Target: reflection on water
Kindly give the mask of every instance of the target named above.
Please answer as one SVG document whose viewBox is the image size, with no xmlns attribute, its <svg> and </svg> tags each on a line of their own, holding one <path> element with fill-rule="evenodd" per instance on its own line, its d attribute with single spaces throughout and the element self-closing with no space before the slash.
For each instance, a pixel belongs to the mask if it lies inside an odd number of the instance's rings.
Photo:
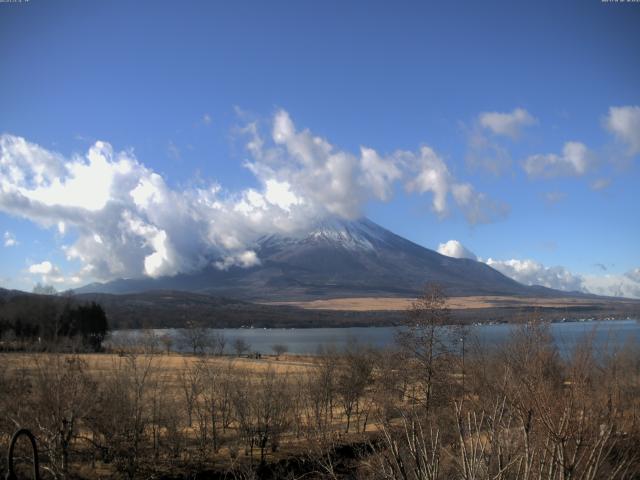
<svg viewBox="0 0 640 480">
<path fill-rule="evenodd" d="M 317 353 L 319 347 L 332 345 L 342 349 L 349 342 L 356 341 L 361 344 L 377 347 L 385 347 L 393 344 L 398 327 L 352 327 L 346 328 L 272 329 L 210 329 L 211 333 L 222 333 L 227 340 L 226 353 L 232 353 L 234 340 L 241 338 L 250 344 L 252 351 L 271 354 L 273 345 L 280 344 L 286 345 L 290 353 L 307 354 Z M 561 353 L 566 354 L 572 351 L 573 347 L 587 335 L 593 335 L 594 346 L 598 349 L 610 350 L 623 347 L 629 342 L 640 342 L 640 320 L 609 320 L 602 321 L 553 323 L 550 328 L 554 339 Z M 468 344 L 478 343 L 489 346 L 498 345 L 508 340 L 510 334 L 518 325 L 506 324 L 482 325 L 468 327 Z M 174 339 L 172 349 L 184 351 L 190 350 L 180 340 L 180 329 L 153 330 L 156 335 L 168 335 Z M 112 342 L 115 344 L 127 339 L 134 342 L 142 340 L 143 332 L 139 331 L 113 331 Z"/>
</svg>

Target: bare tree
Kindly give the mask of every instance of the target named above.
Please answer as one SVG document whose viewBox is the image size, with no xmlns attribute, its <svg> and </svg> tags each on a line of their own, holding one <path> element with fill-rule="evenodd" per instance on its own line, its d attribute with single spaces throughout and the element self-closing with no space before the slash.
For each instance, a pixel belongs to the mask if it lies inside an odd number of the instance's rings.
<svg viewBox="0 0 640 480">
<path fill-rule="evenodd" d="M 188 421 L 188 426 L 191 427 L 193 423 L 193 415 L 195 406 L 202 387 L 201 383 L 202 367 L 202 363 L 190 363 L 186 358 L 184 362 L 184 367 L 179 376 L 180 387 L 184 396 L 186 410 Z"/>
<path fill-rule="evenodd" d="M 69 473 L 69 458 L 72 444 L 78 435 L 81 422 L 94 406 L 92 396 L 94 385 L 86 372 L 86 363 L 77 356 L 65 357 L 58 355 L 48 355 L 41 359 L 38 359 L 32 400 L 34 403 L 33 407 L 34 419 L 50 460 L 50 468 L 55 476 L 67 477 Z"/>
<path fill-rule="evenodd" d="M 225 384 L 224 372 L 216 365 L 209 362 L 202 364 L 202 400 L 208 416 L 210 420 L 211 438 L 212 447 L 214 452 L 218 451 L 220 445 L 220 441 L 219 425 L 223 425 L 223 411 L 226 407 L 225 388 Z"/>
<path fill-rule="evenodd" d="M 213 343 L 210 330 L 201 324 L 192 321 L 188 321 L 183 329 L 179 330 L 179 337 L 181 341 L 186 347 L 190 349 L 193 355 L 204 354 Z"/>
<path fill-rule="evenodd" d="M 266 450 L 269 445 L 274 453 L 278 448 L 281 436 L 291 423 L 290 413 L 291 399 L 288 373 L 277 373 L 269 369 L 265 374 L 261 375 L 258 385 L 259 394 L 254 396 L 252 408 L 256 421 L 256 427 L 255 431 L 261 456 L 261 461 L 264 462 Z"/>
<path fill-rule="evenodd" d="M 245 377 L 236 377 L 232 397 L 234 410 L 240 434 L 245 443 L 245 451 L 252 460 L 254 446 L 260 449 L 260 461 L 264 462 L 268 446 L 275 452 L 279 446 L 279 441 L 281 436 L 291 423 L 290 410 L 291 402 L 288 375 L 284 373 L 277 374 L 271 369 L 260 375 L 257 381 L 253 382 Z"/>
<path fill-rule="evenodd" d="M 161 335 L 159 339 L 160 342 L 163 346 L 165 350 L 168 356 L 171 352 L 172 347 L 174 343 L 174 339 L 173 338 L 170 334 L 166 333 L 162 335 Z"/>
<path fill-rule="evenodd" d="M 276 358 L 278 358 L 282 355 L 288 352 L 288 346 L 284 344 L 275 344 L 271 347 L 276 356 Z"/>
<path fill-rule="evenodd" d="M 217 332 L 213 334 L 212 342 L 214 347 L 214 352 L 213 350 L 214 355 L 223 355 L 227 344 L 227 340 L 223 333 Z"/>
<path fill-rule="evenodd" d="M 233 347 L 237 355 L 240 356 L 249 351 L 251 347 L 247 341 L 245 339 L 241 338 L 236 338 L 233 343 Z"/>
<path fill-rule="evenodd" d="M 336 390 L 340 399 L 346 419 L 346 423 L 345 432 L 348 433 L 350 428 L 352 419 L 354 415 L 358 418 L 360 413 L 361 402 L 365 394 L 366 389 L 372 381 L 372 373 L 373 369 L 372 356 L 370 351 L 354 343 L 349 346 L 342 358 L 342 363 L 336 373 L 337 377 L 337 381 Z M 358 425 L 356 421 L 356 432 L 358 429 Z"/>
<path fill-rule="evenodd" d="M 116 469 L 131 479 L 135 477 L 141 465 L 148 456 L 149 439 L 147 433 L 152 417 L 152 408 L 150 408 L 150 398 L 153 374 L 153 356 L 126 355 L 114 359 L 111 370 L 101 378 L 94 396 L 95 407 L 85 423 L 92 436 L 87 438 L 99 452 L 104 460 L 114 462 Z"/>
<path fill-rule="evenodd" d="M 160 337 L 156 334 L 154 330 L 147 328 L 142 331 L 140 336 L 138 340 L 139 345 L 141 346 L 144 353 L 152 355 L 157 353 L 159 351 L 160 341 Z"/>
<path fill-rule="evenodd" d="M 397 341 L 407 356 L 407 361 L 415 363 L 416 380 L 420 387 L 419 395 L 413 399 L 423 405 L 428 415 L 434 399 L 434 393 L 437 385 L 443 386 L 448 381 L 447 374 L 452 364 L 444 359 L 452 356 L 451 341 L 459 337 L 455 332 L 451 324 L 450 312 L 447 306 L 447 299 L 442 288 L 438 285 L 430 283 L 426 285 L 423 293 L 411 305 L 407 313 L 407 320 L 404 329 L 399 331 L 397 335 Z"/>
<path fill-rule="evenodd" d="M 337 361 L 332 355 L 318 360 L 316 368 L 307 375 L 304 390 L 307 394 L 307 408 L 306 412 L 307 417 L 306 422 L 307 426 L 315 432 L 324 436 L 328 435 L 332 427 L 333 415 L 337 387 L 336 384 L 336 369 Z"/>
</svg>

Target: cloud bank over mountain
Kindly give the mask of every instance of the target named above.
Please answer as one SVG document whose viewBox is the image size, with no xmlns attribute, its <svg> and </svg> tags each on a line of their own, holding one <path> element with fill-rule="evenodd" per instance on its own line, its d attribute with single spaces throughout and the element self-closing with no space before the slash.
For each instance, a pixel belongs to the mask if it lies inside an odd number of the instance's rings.
<svg viewBox="0 0 640 480">
<path fill-rule="evenodd" d="M 427 144 L 413 151 L 397 150 L 385 154 L 364 145 L 354 152 L 342 149 L 307 129 L 298 128 L 286 110 L 279 110 L 266 122 L 257 121 L 246 124 L 237 131 L 248 156 L 242 165 L 254 176 L 257 186 L 230 192 L 214 180 L 195 182 L 187 188 L 178 187 L 137 158 L 132 150 L 116 151 L 108 142 L 96 141 L 85 153 L 66 156 L 9 133 L 0 135 L 0 210 L 55 232 L 68 265 L 51 257 L 32 258 L 23 273 L 43 282 L 69 286 L 89 281 L 142 276 L 159 277 L 195 271 L 211 264 L 224 271 L 232 266 L 251 267 L 261 263 L 254 249 L 256 240 L 264 234 L 292 234 L 325 217 L 357 219 L 371 202 L 388 202 L 398 190 L 422 199 L 439 219 L 455 213 L 465 218 L 470 226 L 495 222 L 509 215 L 510 206 L 455 175 L 443 156 Z M 635 276 L 585 276 L 572 274 L 562 267 L 547 267 L 530 259 L 490 260 L 484 262 L 524 284 L 539 284 L 560 289 L 640 296 Z M 510 162 L 510 154 L 498 140 L 519 141 L 527 129 L 539 124 L 538 119 L 522 107 L 509 112 L 483 112 L 475 118 L 470 138 L 472 155 L 496 154 L 496 164 L 484 164 L 495 174 Z M 596 171 L 601 163 L 596 154 L 580 141 L 565 142 L 561 153 L 528 155 L 521 164 L 527 177 L 550 181 L 562 176 L 581 177 Z M 602 127 L 611 134 L 617 149 L 629 158 L 640 152 L 640 107 L 636 106 L 611 107 L 602 120 Z M 454 239 L 437 248 L 446 255 L 475 259 L 475 255 Z M 550 206 L 567 197 L 566 192 L 552 191 L 543 196 Z M 605 190 L 611 183 L 611 178 L 601 177 L 591 181 L 591 190 Z M 20 245 L 12 232 L 4 231 L 4 248 Z"/>
<path fill-rule="evenodd" d="M 437 251 L 441 254 L 455 258 L 467 258 L 481 261 L 511 278 L 525 285 L 539 285 L 565 291 L 576 291 L 601 295 L 634 298 L 640 298 L 640 268 L 636 268 L 622 275 L 585 275 L 575 274 L 562 266 L 546 266 L 539 262 L 529 259 L 515 259 L 499 260 L 491 258 L 485 259 L 478 257 L 458 240 L 450 240 L 445 243 L 439 244 Z"/>
<path fill-rule="evenodd" d="M 61 268 L 48 259 L 40 259 L 28 268 L 28 273 L 62 284 L 78 283 L 89 280 L 140 276 L 159 277 L 197 270 L 212 263 L 223 270 L 233 265 L 248 267 L 261 262 L 251 247 L 258 236 L 269 233 L 289 233 L 306 228 L 309 223 L 330 215 L 348 219 L 360 217 L 367 202 L 390 200 L 397 186 L 403 186 L 408 193 L 429 196 L 432 211 L 440 217 L 447 216 L 455 205 L 472 224 L 492 222 L 507 214 L 509 207 L 477 191 L 471 183 L 458 181 L 451 173 L 444 159 L 429 146 L 423 146 L 417 151 L 397 151 L 384 155 L 364 146 L 356 154 L 340 149 L 309 131 L 297 129 L 288 113 L 280 109 L 270 121 L 271 131 L 265 135 L 257 123 L 250 123 L 241 130 L 250 157 L 244 165 L 256 178 L 260 187 L 230 192 L 214 181 L 185 189 L 173 188 L 167 179 L 140 161 L 132 150 L 116 151 L 108 142 L 96 141 L 84 155 L 63 156 L 20 137 L 8 134 L 0 135 L 0 210 L 53 230 L 64 240 L 63 250 L 67 260 L 79 265 L 76 271 L 62 275 Z M 7 232 L 4 245 L 13 243 Z"/>
</svg>

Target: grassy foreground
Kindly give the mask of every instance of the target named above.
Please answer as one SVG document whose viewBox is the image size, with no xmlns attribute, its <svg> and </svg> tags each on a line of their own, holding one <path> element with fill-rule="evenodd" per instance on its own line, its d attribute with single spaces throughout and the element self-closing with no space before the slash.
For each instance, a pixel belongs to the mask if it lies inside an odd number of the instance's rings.
<svg viewBox="0 0 640 480">
<path fill-rule="evenodd" d="M 436 322 L 409 329 L 393 351 L 377 351 L 354 344 L 343 352 L 327 351 L 314 356 L 269 356 L 260 359 L 139 353 L 105 354 L 0 353 L 0 447 L 5 447 L 12 432 L 19 427 L 31 428 L 39 442 L 43 478 L 194 478 L 254 478 L 465 479 L 631 479 L 640 476 L 640 351 L 635 343 L 615 352 L 597 351 L 587 338 L 569 359 L 560 357 L 544 324 L 525 324 L 515 332 L 510 342 L 496 351 L 468 345 L 465 352 L 447 351 L 443 339 L 433 335 Z M 448 334 L 460 335 L 452 326 Z M 0 465 L 4 477 L 6 463 Z"/>
</svg>

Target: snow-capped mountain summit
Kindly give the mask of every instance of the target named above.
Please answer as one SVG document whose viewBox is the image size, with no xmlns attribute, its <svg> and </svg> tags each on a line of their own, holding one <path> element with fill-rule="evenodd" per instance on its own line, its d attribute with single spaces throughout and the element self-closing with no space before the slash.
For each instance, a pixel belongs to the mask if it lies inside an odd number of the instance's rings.
<svg viewBox="0 0 640 480">
<path fill-rule="evenodd" d="M 314 229 L 309 233 L 308 238 L 312 238 L 319 242 L 336 243 L 347 249 L 358 250 L 356 249 L 375 250 L 374 242 L 382 241 L 382 238 L 375 229 L 369 227 L 367 220 L 350 222 L 337 219 L 327 219 L 316 225 Z"/>
<path fill-rule="evenodd" d="M 484 264 L 472 260 L 447 257 L 418 245 L 387 230 L 366 218 L 352 221 L 332 218 L 315 223 L 308 231 L 292 236 L 272 235 L 259 240 L 257 252 L 262 261 L 262 272 L 269 271 L 269 283 L 288 287 L 308 287 L 321 295 L 414 295 L 428 281 L 438 282 L 445 286 L 450 294 L 465 294 L 498 293 L 509 294 L 524 293 L 527 288 Z"/>
<path fill-rule="evenodd" d="M 389 232 L 365 218 L 353 221 L 336 218 L 326 218 L 312 224 L 310 229 L 287 236 L 277 234 L 266 236 L 258 240 L 258 245 L 263 248 L 268 245 L 275 246 L 276 244 L 289 245 L 303 242 L 330 245 L 344 248 L 348 250 L 367 250 L 372 251 L 388 242 Z"/>
<path fill-rule="evenodd" d="M 413 296 L 429 281 L 437 282 L 444 286 L 450 295 L 513 294 L 532 295 L 534 287 L 525 287 L 483 263 L 472 260 L 447 257 L 403 238 L 364 218 L 352 221 L 330 217 L 314 223 L 306 230 L 289 235 L 273 234 L 260 238 L 255 247 L 260 264 L 249 268 L 233 267 L 223 271 L 212 266 L 198 272 L 154 279 L 145 278 L 120 280 L 85 287 L 79 292 L 132 293 L 148 290 L 167 289 L 214 293 L 250 299 L 271 300 L 309 299 L 327 297 L 372 296 Z"/>
</svg>

